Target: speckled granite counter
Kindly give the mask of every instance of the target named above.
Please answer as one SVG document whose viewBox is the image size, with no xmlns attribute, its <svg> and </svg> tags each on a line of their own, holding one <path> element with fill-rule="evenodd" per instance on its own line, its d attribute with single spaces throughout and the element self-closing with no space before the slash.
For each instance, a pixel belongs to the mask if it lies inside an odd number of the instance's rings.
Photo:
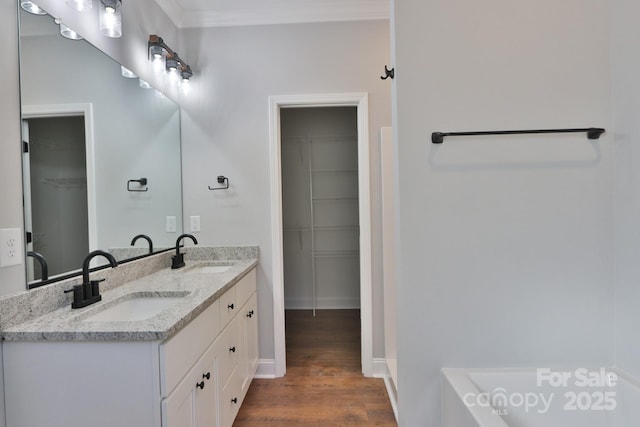
<svg viewBox="0 0 640 427">
<path fill-rule="evenodd" d="M 5 324 L 2 331 L 2 339 L 9 341 L 115 341 L 164 340 L 172 336 L 203 311 L 253 268 L 257 265 L 257 247 L 253 258 L 239 259 L 238 249 L 224 248 L 221 256 L 219 251 L 212 255 L 210 249 L 202 248 L 190 248 L 186 267 L 176 270 L 166 267 L 129 281 L 124 281 L 116 286 L 102 286 L 102 301 L 82 309 L 71 309 L 70 304 L 65 301 L 65 305 L 22 322 L 9 325 Z M 169 308 L 150 318 L 136 321 L 90 321 L 86 319 L 113 305 L 118 300 L 124 299 L 134 293 L 138 296 L 179 296 L 179 300 Z M 231 265 L 227 271 L 215 273 L 196 273 L 193 269 L 202 264 L 211 265 Z M 141 260 L 140 267 L 153 263 L 165 263 L 166 254 L 156 259 Z M 111 270 L 114 274 L 128 264 Z M 58 289 L 66 285 L 57 285 Z M 244 252 L 242 257 L 247 258 Z"/>
</svg>

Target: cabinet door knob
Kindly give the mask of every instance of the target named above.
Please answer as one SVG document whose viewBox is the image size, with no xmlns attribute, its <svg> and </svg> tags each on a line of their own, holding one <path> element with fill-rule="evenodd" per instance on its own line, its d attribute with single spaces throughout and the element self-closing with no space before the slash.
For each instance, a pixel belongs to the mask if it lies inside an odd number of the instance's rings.
<svg viewBox="0 0 640 427">
<path fill-rule="evenodd" d="M 232 303 L 228 305 L 228 308 L 232 310 L 234 309 L 234 304 Z"/>
<path fill-rule="evenodd" d="M 235 404 L 237 404 L 238 400 L 235 396 L 234 398 L 231 399 L 231 402 Z"/>
<path fill-rule="evenodd" d="M 254 312 L 253 310 L 252 310 L 248 312 L 246 316 L 249 318 L 251 318 L 253 316 Z"/>
<path fill-rule="evenodd" d="M 233 347 L 229 348 L 230 353 L 231 352 L 234 352 L 235 354 L 236 348 L 234 345 Z"/>
<path fill-rule="evenodd" d="M 210 372 L 205 373 L 207 374 L 203 374 L 203 378 L 207 380 L 209 380 L 211 376 Z"/>
<path fill-rule="evenodd" d="M 205 385 L 204 381 L 200 381 L 202 382 L 196 384 L 196 388 L 204 389 Z"/>
</svg>

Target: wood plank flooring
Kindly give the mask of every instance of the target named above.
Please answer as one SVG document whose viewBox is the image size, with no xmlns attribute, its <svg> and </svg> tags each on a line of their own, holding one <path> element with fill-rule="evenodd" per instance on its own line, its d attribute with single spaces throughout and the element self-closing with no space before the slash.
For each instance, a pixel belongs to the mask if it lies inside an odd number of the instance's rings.
<svg viewBox="0 0 640 427">
<path fill-rule="evenodd" d="M 383 380 L 363 377 L 361 372 L 360 347 L 360 310 L 317 310 L 315 319 L 310 310 L 286 310 L 287 371 L 285 377 L 274 379 L 254 379 L 233 426 L 235 427 L 298 427 L 303 426 L 324 427 L 397 426 L 386 391 Z"/>
</svg>

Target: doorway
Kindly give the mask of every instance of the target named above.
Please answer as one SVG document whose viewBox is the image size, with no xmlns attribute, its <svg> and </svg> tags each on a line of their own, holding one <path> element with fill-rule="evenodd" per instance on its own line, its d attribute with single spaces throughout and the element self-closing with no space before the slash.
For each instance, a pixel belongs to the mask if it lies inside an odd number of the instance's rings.
<svg viewBox="0 0 640 427">
<path fill-rule="evenodd" d="M 314 318 L 317 309 L 328 310 L 343 309 L 360 310 L 358 197 L 357 116 L 357 107 L 312 107 L 308 108 L 281 108 L 281 156 L 284 278 L 285 310 L 310 310 Z"/>
<path fill-rule="evenodd" d="M 31 118 L 23 120 L 25 193 L 25 225 L 31 236 L 28 246 L 28 252 L 37 254 L 48 267 L 48 273 L 54 276 L 77 268 L 77 260 L 82 258 L 89 252 L 88 227 L 87 181 L 84 116 L 66 116 L 64 117 L 51 117 Z M 31 261 L 27 266 L 27 275 L 28 281 L 48 279 L 41 276 L 43 268 L 34 269 Z"/>
<path fill-rule="evenodd" d="M 281 110 L 288 108 L 355 107 L 357 119 L 357 184 L 358 190 L 357 211 L 359 231 L 358 242 L 360 322 L 361 338 L 361 363 L 362 373 L 368 377 L 373 376 L 373 353 L 371 267 L 371 213 L 370 198 L 368 116 L 368 95 L 364 93 L 275 96 L 270 97 L 270 152 L 271 174 L 272 261 L 274 324 L 274 362 L 272 368 L 264 367 L 263 375 L 279 377 L 284 376 L 286 368 L 285 311 L 283 223 L 281 157 L 282 142 L 281 137 Z"/>
<path fill-rule="evenodd" d="M 93 108 L 91 103 L 22 105 L 22 128 L 26 151 L 23 157 L 23 193 L 26 231 L 31 233 L 31 241 L 26 244 L 26 251 L 42 251 L 48 265 L 49 280 L 58 273 L 78 269 L 78 259 L 83 259 L 88 252 L 97 249 L 97 233 L 95 177 L 95 158 Z M 39 285 L 31 282 L 39 278 L 40 269 L 34 266 L 34 258 L 28 256 L 26 264 L 28 287 Z M 33 149 L 42 164 L 35 166 L 41 170 L 34 177 L 31 168 Z M 64 247 L 72 246 L 77 249 L 77 254 L 57 250 L 61 247 L 60 238 L 64 243 Z M 47 222 L 54 226 L 48 231 L 40 231 L 40 226 L 33 222 Z M 42 197 L 36 195 L 35 206 L 33 193 L 34 189 L 43 193 Z M 68 224 L 65 230 L 55 224 Z M 73 244 L 69 244 L 70 238 L 76 239 Z M 67 205 L 74 205 L 70 210 Z"/>
</svg>

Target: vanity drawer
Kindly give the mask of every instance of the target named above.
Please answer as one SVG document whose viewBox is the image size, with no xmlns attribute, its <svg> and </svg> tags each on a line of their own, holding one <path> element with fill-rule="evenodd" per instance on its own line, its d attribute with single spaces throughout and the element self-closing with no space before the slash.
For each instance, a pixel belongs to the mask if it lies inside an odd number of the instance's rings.
<svg viewBox="0 0 640 427">
<path fill-rule="evenodd" d="M 256 269 L 254 268 L 248 273 L 234 286 L 236 290 L 236 299 L 239 306 L 245 305 L 245 303 L 256 290 Z"/>
<path fill-rule="evenodd" d="M 240 304 L 238 304 L 236 297 L 236 286 L 234 286 L 225 292 L 219 299 L 220 303 L 220 324 L 223 329 L 236 314 L 240 308 Z"/>
<path fill-rule="evenodd" d="M 221 330 L 220 319 L 220 301 L 216 301 L 175 335 L 160 345 L 160 376 L 161 396 L 165 397 L 170 393 L 215 339 Z"/>
<path fill-rule="evenodd" d="M 242 390 L 242 380 L 238 371 L 240 369 L 237 365 L 231 374 L 230 380 L 223 386 L 219 402 L 220 418 L 220 427 L 232 427 L 235 418 L 243 401 Z"/>
<path fill-rule="evenodd" d="M 234 320 L 226 327 L 220 335 L 216 344 L 216 351 L 218 362 L 218 381 L 221 386 L 225 385 L 228 381 L 231 375 L 238 363 L 240 351 L 242 350 L 239 346 L 237 328 L 237 322 Z"/>
</svg>

